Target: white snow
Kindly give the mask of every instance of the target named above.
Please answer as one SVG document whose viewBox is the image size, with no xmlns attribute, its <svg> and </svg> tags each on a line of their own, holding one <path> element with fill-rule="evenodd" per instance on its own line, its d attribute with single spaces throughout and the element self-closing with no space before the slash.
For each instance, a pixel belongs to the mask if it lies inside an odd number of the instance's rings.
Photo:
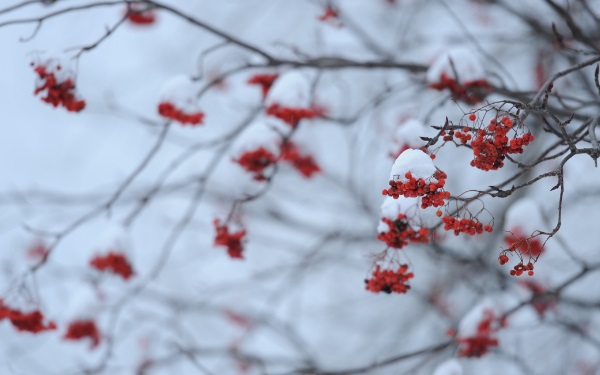
<svg viewBox="0 0 600 375">
<path fill-rule="evenodd" d="M 299 70 L 281 74 L 270 89 L 266 99 L 266 106 L 277 103 L 281 106 L 300 108 L 309 108 L 311 105 L 311 82 L 313 78 L 313 74 Z"/>
<path fill-rule="evenodd" d="M 199 86 L 188 77 L 183 75 L 181 75 L 173 78 L 165 83 L 160 91 L 160 102 L 169 102 L 179 109 L 186 113 L 195 113 L 200 111 L 200 110 L 196 96 Z"/>
<path fill-rule="evenodd" d="M 432 177 L 436 170 L 436 168 L 431 158 L 427 154 L 420 150 L 408 149 L 398 156 L 393 165 L 390 175 L 390 180 L 408 181 L 405 176 L 406 172 L 411 172 L 414 178 L 418 179 L 421 178 L 426 179 Z"/>
<path fill-rule="evenodd" d="M 457 359 L 451 358 L 437 366 L 433 374 L 434 375 L 463 375 L 463 369 L 461 363 Z"/>
</svg>

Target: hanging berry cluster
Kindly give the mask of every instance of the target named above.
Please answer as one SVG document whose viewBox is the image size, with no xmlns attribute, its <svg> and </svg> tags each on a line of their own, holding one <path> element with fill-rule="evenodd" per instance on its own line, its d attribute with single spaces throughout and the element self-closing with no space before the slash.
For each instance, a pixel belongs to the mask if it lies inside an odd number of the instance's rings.
<svg viewBox="0 0 600 375">
<path fill-rule="evenodd" d="M 381 270 L 380 266 L 377 265 L 370 279 L 365 280 L 367 290 L 376 293 L 383 292 L 388 294 L 393 293 L 404 294 L 410 289 L 409 280 L 414 277 L 413 273 L 408 271 L 408 265 L 401 265 L 397 271 L 389 270 Z"/>
<path fill-rule="evenodd" d="M 429 85 L 430 88 L 440 91 L 447 89 L 449 89 L 454 100 L 459 100 L 471 105 L 475 105 L 483 100 L 485 96 L 484 93 L 492 91 L 488 81 L 483 79 L 476 80 L 459 83 L 455 80 L 451 78 L 444 72 L 441 73 L 440 81 Z"/>
<path fill-rule="evenodd" d="M 494 231 L 492 225 L 485 225 L 485 226 L 476 219 L 459 218 L 451 216 L 445 216 L 441 219 L 444 224 L 444 230 L 450 231 L 454 231 L 454 234 L 458 236 L 461 232 L 472 236 L 483 233 L 483 231 L 490 232 Z"/>
<path fill-rule="evenodd" d="M 310 178 L 322 170 L 311 155 L 302 154 L 297 145 L 288 140 L 280 145 L 280 154 L 277 156 L 265 147 L 261 147 L 244 153 L 238 158 L 233 160 L 246 170 L 254 175 L 253 179 L 257 181 L 264 181 L 268 178 L 264 174 L 268 168 L 275 165 L 280 160 L 289 164 L 293 167 L 306 178 Z"/>
<path fill-rule="evenodd" d="M 36 66 L 32 63 L 34 70 L 37 74 L 39 78 L 39 83 L 34 91 L 35 95 L 45 92 L 45 96 L 40 99 L 45 102 L 55 107 L 62 106 L 68 111 L 75 112 L 79 112 L 85 108 L 87 102 L 78 99 L 75 90 L 75 85 L 71 77 L 63 80 L 59 80 L 54 72 L 50 71 L 47 67 L 42 65 Z M 62 69 L 60 65 L 56 67 L 57 72 Z"/>
<path fill-rule="evenodd" d="M 290 141 L 288 141 L 281 145 L 281 152 L 280 159 L 290 164 L 299 172 L 305 177 L 308 178 L 312 177 L 315 174 L 320 172 L 321 170 L 311 155 L 303 155 L 300 151 L 297 145 L 296 145 Z"/>
<path fill-rule="evenodd" d="M 94 349 L 99 345 L 100 341 L 100 333 L 97 327 L 95 322 L 92 320 L 77 320 L 70 323 L 67 329 L 67 331 L 63 337 L 66 340 L 72 340 L 76 341 L 86 339 L 90 339 L 91 342 L 90 349 Z"/>
<path fill-rule="evenodd" d="M 399 214 L 396 220 L 392 220 L 388 218 L 384 217 L 380 220 L 388 225 L 389 230 L 378 234 L 377 239 L 383 242 L 388 246 L 392 248 L 400 249 L 409 244 L 410 243 L 427 243 L 429 240 L 428 236 L 429 232 L 427 228 L 423 228 L 416 230 L 412 228 L 408 222 L 407 217 L 403 214 Z"/>
<path fill-rule="evenodd" d="M 450 193 L 443 190 L 447 176 L 444 172 L 437 170 L 429 181 L 422 178 L 417 179 L 408 171 L 404 176 L 407 181 L 395 180 L 389 180 L 390 187 L 382 190 L 382 194 L 398 199 L 401 195 L 408 198 L 417 197 L 422 197 L 421 202 L 421 208 L 434 207 L 439 207 L 445 204 L 444 199 L 450 197 Z"/>
<path fill-rule="evenodd" d="M 493 336 L 498 329 L 506 325 L 505 319 L 497 319 L 493 311 L 487 309 L 484 313 L 484 317 L 480 323 L 478 324 L 476 333 L 472 336 L 466 337 L 458 337 L 456 340 L 459 345 L 458 357 L 481 357 L 488 353 L 491 347 L 495 347 L 499 345 L 498 339 Z"/>
<path fill-rule="evenodd" d="M 0 321 L 8 319 L 17 330 L 26 332 L 35 333 L 56 329 L 56 326 L 54 322 L 49 322 L 45 325 L 44 321 L 45 319 L 43 314 L 38 310 L 26 313 L 9 307 L 4 304 L 2 300 L 0 300 Z"/>
<path fill-rule="evenodd" d="M 133 268 L 123 253 L 109 251 L 107 255 L 101 256 L 99 255 L 94 257 L 90 262 L 90 266 L 102 272 L 110 272 L 121 277 L 126 280 L 132 277 L 134 274 Z"/>
<path fill-rule="evenodd" d="M 143 26 L 150 25 L 156 22 L 156 16 L 154 10 L 143 4 L 131 3 L 133 4 L 128 4 L 126 11 L 127 19 L 131 24 Z"/>
<path fill-rule="evenodd" d="M 263 100 L 265 99 L 271 87 L 275 81 L 279 76 L 278 74 L 258 74 L 253 76 L 248 79 L 247 83 L 251 85 L 257 85 L 261 87 Z"/>
<path fill-rule="evenodd" d="M 534 264 L 531 262 L 529 262 L 525 265 L 522 261 L 513 267 L 513 269 L 508 273 L 513 276 L 520 276 L 524 274 L 526 271 L 529 276 L 533 276 L 534 274 Z"/>
<path fill-rule="evenodd" d="M 187 113 L 180 109 L 176 107 L 173 103 L 169 102 L 161 102 L 158 106 L 158 111 L 161 116 L 171 119 L 184 125 L 189 124 L 193 126 L 202 124 L 204 117 L 204 113 L 202 112 Z"/>
<path fill-rule="evenodd" d="M 323 111 L 318 108 L 298 108 L 281 106 L 275 103 L 266 108 L 266 115 L 277 117 L 284 122 L 294 128 L 298 125 L 301 120 L 306 119 L 311 119 L 322 115 Z"/>
<path fill-rule="evenodd" d="M 215 246 L 223 246 L 227 248 L 227 254 L 232 258 L 243 259 L 243 247 L 242 242 L 246 234 L 246 230 L 242 230 L 234 233 L 229 233 L 229 228 L 227 224 L 220 224 L 220 220 L 216 219 L 213 222 L 216 232 L 214 243 Z"/>
<path fill-rule="evenodd" d="M 509 117 L 505 116 L 499 121 L 492 119 L 487 129 L 477 129 L 476 136 L 473 140 L 471 134 L 465 134 L 472 129 L 467 127 L 463 128 L 463 133 L 450 130 L 447 134 L 444 130 L 441 134 L 444 135 L 443 141 L 452 141 L 454 136 L 458 138 L 462 144 L 467 144 L 470 140 L 470 145 L 473 150 L 474 158 L 469 165 L 485 171 L 496 170 L 503 167 L 506 155 L 511 154 L 520 154 L 524 152 L 523 147 L 528 145 L 535 139 L 531 133 L 525 133 L 520 136 L 516 136 L 510 139 L 507 135 L 512 128 L 514 123 Z"/>
<path fill-rule="evenodd" d="M 265 170 L 274 165 L 277 161 L 277 156 L 266 148 L 264 147 L 261 147 L 244 153 L 238 158 L 232 160 L 238 164 L 245 170 L 253 174 L 253 179 L 257 181 L 264 181 L 268 178 L 265 175 Z"/>
<path fill-rule="evenodd" d="M 519 228 L 514 228 L 504 239 L 504 243 L 508 246 L 507 251 L 513 252 L 517 251 L 521 256 L 528 256 L 532 258 L 536 258 L 544 251 L 543 244 L 539 237 L 526 237 Z"/>
</svg>

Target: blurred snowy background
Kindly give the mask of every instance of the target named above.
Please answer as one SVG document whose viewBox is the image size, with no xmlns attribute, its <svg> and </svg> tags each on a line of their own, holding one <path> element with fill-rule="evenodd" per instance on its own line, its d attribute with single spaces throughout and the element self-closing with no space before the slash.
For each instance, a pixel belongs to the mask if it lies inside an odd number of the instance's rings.
<svg viewBox="0 0 600 375">
<path fill-rule="evenodd" d="M 451 374 L 596 374 L 600 361 L 597 225 L 599 176 L 587 154 L 573 157 L 565 167 L 565 191 L 560 232 L 546 243 L 533 277 L 511 277 L 497 262 L 507 230 L 552 230 L 557 221 L 558 193 L 555 178 L 544 179 L 505 198 L 475 200 L 471 212 L 486 208 L 480 220 L 494 223 L 494 232 L 465 238 L 442 231 L 433 245 L 411 245 L 397 253 L 415 274 L 408 294 L 372 294 L 364 285 L 385 245 L 376 239 L 383 196 L 395 155 L 404 147 L 419 148 L 425 143 L 418 136 L 434 136 L 447 117 L 456 125 L 484 103 L 453 102 L 448 92 L 429 89 L 442 72 L 455 73 L 464 81 L 487 79 L 495 88 L 486 100 L 514 99 L 528 102 L 549 76 L 588 57 L 558 48 L 552 38 L 552 23 L 568 34 L 564 21 L 552 7 L 553 1 L 343 0 L 331 4 L 338 14 L 323 21 L 327 2 L 303 0 L 163 0 L 153 23 L 141 26 L 125 18 L 125 1 L 59 0 L 51 3 L 6 0 L 0 6 L 2 136 L 0 140 L 0 297 L 6 305 L 25 311 L 40 310 L 58 329 L 33 334 L 19 331 L 6 320 L 0 322 L 0 374 Z M 257 181 L 232 160 L 254 147 L 273 147 L 290 127 L 263 111 L 272 103 L 301 107 L 319 105 L 326 115 L 302 121 L 289 137 L 302 151 L 313 156 L 321 171 L 308 179 L 286 164 L 278 165 L 269 183 Z M 519 170 L 510 162 L 500 171 L 486 172 L 470 167 L 471 151 L 448 144 L 436 152 L 435 165 L 448 174 L 446 190 L 456 194 L 500 184 Z M 52 107 L 33 94 L 37 79 L 31 65 L 46 56 L 62 60 L 75 79 L 77 91 L 87 105 L 79 114 Z M 459 358 L 449 328 L 469 336 L 487 311 L 511 314 L 497 336 L 499 345 L 480 358 Z M 190 105 L 206 114 L 202 126 L 167 125 L 156 108 L 173 87 L 172 80 L 186 81 L 192 93 L 201 93 Z M 555 84 L 565 95 L 579 99 L 578 116 L 594 116 L 599 110 L 591 65 Z M 214 219 L 224 220 L 231 214 L 234 227 L 247 229 L 243 260 L 230 258 L 223 247 L 214 246 Z M 124 252 L 136 273 L 128 280 L 90 268 L 89 260 L 112 249 Z M 519 160 L 530 163 L 558 138 L 542 130 L 542 121 L 532 115 L 526 124 L 537 139 Z M 94 320 L 100 333 L 100 345 L 63 339 L 68 325 L 74 320 Z M 597 2 L 563 1 L 585 31 L 597 29 Z M 270 64 L 265 57 L 181 17 L 182 13 L 286 63 Z M 263 102 L 260 87 L 246 83 L 254 74 L 280 74 Z M 532 301 L 532 280 L 544 290 L 560 292 L 560 297 L 537 307 Z M 526 170 L 514 185 L 559 167 L 559 158 Z M 54 246 L 46 262 L 31 248 Z M 59 11 L 36 30 L 36 18 Z M 330 65 L 316 59 L 335 56 Z M 259 194 L 255 200 L 239 201 L 250 194 Z"/>
</svg>

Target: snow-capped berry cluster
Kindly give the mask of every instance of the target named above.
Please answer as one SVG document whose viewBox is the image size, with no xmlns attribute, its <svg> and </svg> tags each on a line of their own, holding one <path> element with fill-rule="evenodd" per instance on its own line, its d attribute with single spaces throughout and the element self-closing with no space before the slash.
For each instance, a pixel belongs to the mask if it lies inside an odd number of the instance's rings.
<svg viewBox="0 0 600 375">
<path fill-rule="evenodd" d="M 526 237 L 519 228 L 514 228 L 509 232 L 511 233 L 504 238 L 504 243 L 508 246 L 507 251 L 512 252 L 517 251 L 523 256 L 528 256 L 534 258 L 536 258 L 544 251 L 543 244 L 539 237 Z"/>
<path fill-rule="evenodd" d="M 311 119 L 322 115 L 323 111 L 318 108 L 300 108 L 281 106 L 275 103 L 266 108 L 266 114 L 278 118 L 284 122 L 292 127 L 296 127 L 302 119 Z"/>
<path fill-rule="evenodd" d="M 77 320 L 70 323 L 67 329 L 67 331 L 63 337 L 66 340 L 74 340 L 74 341 L 86 339 L 90 339 L 91 342 L 90 349 L 94 349 L 99 345 L 101 336 L 96 324 L 93 320 Z"/>
<path fill-rule="evenodd" d="M 161 116 L 171 119 L 178 122 L 182 124 L 198 125 L 202 124 L 204 117 L 204 112 L 197 112 L 187 113 L 182 110 L 176 107 L 173 103 L 169 102 L 161 102 L 158 106 L 158 111 Z"/>
<path fill-rule="evenodd" d="M 451 92 L 452 98 L 455 100 L 460 100 L 472 105 L 479 103 L 485 98 L 484 93 L 490 92 L 491 88 L 489 82 L 484 79 L 471 80 L 460 83 L 450 77 L 444 72 L 442 72 L 439 81 L 428 85 L 431 88 L 440 91 L 447 89 Z"/>
<path fill-rule="evenodd" d="M 278 158 L 276 155 L 264 147 L 258 147 L 260 148 L 245 152 L 236 159 L 232 159 L 247 171 L 253 174 L 253 179 L 257 181 L 264 181 L 268 178 L 265 175 L 265 170 L 273 165 L 277 162 Z"/>
<path fill-rule="evenodd" d="M 90 260 L 90 266 L 102 272 L 110 272 L 121 277 L 126 280 L 132 277 L 134 274 L 133 268 L 124 254 L 119 252 L 109 251 L 106 255 L 102 256 L 100 255 L 96 256 Z"/>
<path fill-rule="evenodd" d="M 421 204 L 421 208 L 434 207 L 439 207 L 445 204 L 444 200 L 450 196 L 450 193 L 442 190 L 445 184 L 445 180 L 447 176 L 444 172 L 437 170 L 432 176 L 436 181 L 431 179 L 428 181 L 422 178 L 415 178 L 411 172 L 406 172 L 404 176 L 407 181 L 395 180 L 389 180 L 390 187 L 382 190 L 382 194 L 392 197 L 396 199 L 402 196 L 409 198 L 416 197 L 422 197 Z"/>
<path fill-rule="evenodd" d="M 495 119 L 492 119 L 487 129 L 478 129 L 476 138 L 472 140 L 470 144 L 473 150 L 474 158 L 470 163 L 473 166 L 484 171 L 497 170 L 503 167 L 505 156 L 509 154 L 518 154 L 523 153 L 523 146 L 526 146 L 534 140 L 534 138 L 531 133 L 527 133 L 509 140 L 508 133 L 513 128 L 513 121 L 508 117 L 503 117 L 499 122 Z"/>
<path fill-rule="evenodd" d="M 239 157 L 232 160 L 237 163 L 247 171 L 253 174 L 253 179 L 257 181 L 264 181 L 268 178 L 265 174 L 267 169 L 273 166 L 280 161 L 288 163 L 306 178 L 310 178 L 315 174 L 321 171 L 319 166 L 311 155 L 302 154 L 298 146 L 289 140 L 279 145 L 279 155 L 275 155 L 275 150 L 262 146 L 255 149 L 244 152 Z"/>
<path fill-rule="evenodd" d="M 221 224 L 219 220 L 215 219 L 213 223 L 216 233 L 214 241 L 214 246 L 223 246 L 227 248 L 227 252 L 230 257 L 233 258 L 243 259 L 243 247 L 242 242 L 246 234 L 246 230 L 242 230 L 234 233 L 230 232 L 227 224 Z"/>
<path fill-rule="evenodd" d="M 494 231 L 491 225 L 484 225 L 476 219 L 459 218 L 451 216 L 445 216 L 441 219 L 444 224 L 444 230 L 450 231 L 454 231 L 454 234 L 458 236 L 461 232 L 472 236 L 474 235 L 483 233 L 483 231 L 490 232 Z"/>
<path fill-rule="evenodd" d="M 381 232 L 377 235 L 377 239 L 383 242 L 388 246 L 394 248 L 399 249 L 411 243 L 427 243 L 429 240 L 428 236 L 429 232 L 427 228 L 421 228 L 417 230 L 413 229 L 408 222 L 406 215 L 402 214 L 398 214 L 398 217 L 394 220 L 384 217 L 380 220 L 388 226 L 388 231 Z"/>
<path fill-rule="evenodd" d="M 389 270 L 381 270 L 380 266 L 377 265 L 370 279 L 365 279 L 366 289 L 374 293 L 384 292 L 389 294 L 392 293 L 404 294 L 410 289 L 409 280 L 414 277 L 413 273 L 408 271 L 408 265 L 401 265 L 397 271 Z"/>
<path fill-rule="evenodd" d="M 289 141 L 281 145 L 281 152 L 280 159 L 291 164 L 297 171 L 301 173 L 304 177 L 309 178 L 315 174 L 320 172 L 321 170 L 319 166 L 311 155 L 303 155 L 300 151 L 297 145 Z"/>
<path fill-rule="evenodd" d="M 258 74 L 253 76 L 248 79 L 247 83 L 253 85 L 257 85 L 261 87 L 263 100 L 265 99 L 271 87 L 275 81 L 279 76 L 278 74 Z"/>
<path fill-rule="evenodd" d="M 53 322 L 44 323 L 45 319 L 43 313 L 38 310 L 26 313 L 6 306 L 2 300 L 0 300 L 0 321 L 8 319 L 17 330 L 33 333 L 37 333 L 50 330 L 56 330 L 56 324 Z"/>
<path fill-rule="evenodd" d="M 499 342 L 497 338 L 492 335 L 501 327 L 505 325 L 504 319 L 497 319 L 493 311 L 491 310 L 485 310 L 483 319 L 478 324 L 476 333 L 472 336 L 464 337 L 458 337 L 456 340 L 459 345 L 458 357 L 480 357 L 488 353 L 491 347 L 495 347 L 499 345 Z"/>
<path fill-rule="evenodd" d="M 45 96 L 41 97 L 42 101 L 50 104 L 55 107 L 62 106 L 68 111 L 75 112 L 79 112 L 85 108 L 86 104 L 85 100 L 78 99 L 75 89 L 75 85 L 72 77 L 68 77 L 61 71 L 63 68 L 60 64 L 54 66 L 54 69 L 48 66 L 32 64 L 38 76 L 38 82 L 34 91 L 35 96 L 45 92 Z"/>
<path fill-rule="evenodd" d="M 144 26 L 146 25 L 150 25 L 156 22 L 156 15 L 154 10 L 145 5 L 137 3 L 128 4 L 126 11 L 127 19 L 131 24 Z"/>
</svg>

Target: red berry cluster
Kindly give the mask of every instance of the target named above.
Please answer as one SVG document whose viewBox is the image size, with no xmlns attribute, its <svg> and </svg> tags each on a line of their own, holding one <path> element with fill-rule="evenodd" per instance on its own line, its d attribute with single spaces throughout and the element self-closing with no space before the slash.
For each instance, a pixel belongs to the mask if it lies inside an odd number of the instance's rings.
<svg viewBox="0 0 600 375">
<path fill-rule="evenodd" d="M 260 86 L 262 90 L 262 94 L 263 100 L 267 95 L 269 90 L 279 75 L 277 74 L 258 74 L 251 77 L 247 82 L 248 84 Z"/>
<path fill-rule="evenodd" d="M 485 171 L 496 170 L 504 166 L 505 155 L 510 154 L 518 154 L 523 153 L 523 146 L 526 146 L 535 139 L 530 133 L 526 133 L 519 137 L 516 137 L 509 141 L 507 134 L 512 129 L 513 121 L 507 117 L 503 117 L 499 123 L 493 118 L 486 130 L 480 128 L 477 132 L 477 137 L 471 141 L 471 146 L 475 157 L 470 164 L 475 167 Z"/>
<path fill-rule="evenodd" d="M 514 267 L 511 271 L 510 269 L 510 275 L 515 276 L 519 276 L 523 275 L 526 270 L 529 276 L 533 276 L 534 274 L 534 265 L 531 261 L 526 265 L 524 265 L 522 261 L 515 265 Z"/>
<path fill-rule="evenodd" d="M 454 234 L 458 236 L 461 232 L 472 236 L 474 235 L 483 233 L 483 231 L 490 232 L 494 231 L 491 225 L 484 225 L 475 219 L 459 218 L 461 219 L 451 216 L 445 216 L 441 219 L 444 224 L 444 230 L 450 231 L 454 231 Z"/>
<path fill-rule="evenodd" d="M 407 172 L 404 177 L 408 180 L 404 182 L 397 180 L 390 180 L 389 183 L 390 187 L 386 189 L 383 189 L 382 194 L 398 199 L 401 195 L 408 198 L 415 197 L 422 197 L 421 204 L 421 208 L 434 207 L 439 207 L 445 205 L 444 200 L 450 196 L 450 193 L 442 190 L 445 184 L 445 180 L 447 176 L 444 172 L 437 170 L 432 177 L 438 181 L 427 181 L 422 178 L 417 179 L 412 176 L 411 172 Z"/>
<path fill-rule="evenodd" d="M 100 333 L 97 327 L 95 322 L 92 320 L 77 320 L 70 323 L 67 329 L 67 331 L 63 337 L 66 340 L 82 340 L 88 338 L 90 339 L 91 343 L 90 349 L 93 349 L 99 345 L 100 341 Z"/>
<path fill-rule="evenodd" d="M 91 259 L 90 264 L 93 268 L 103 272 L 108 271 L 113 273 L 121 277 L 126 280 L 133 276 L 134 274 L 133 268 L 123 253 L 109 251 L 106 255 L 102 256 L 98 255 Z"/>
<path fill-rule="evenodd" d="M 164 117 L 169 118 L 182 124 L 197 125 L 202 124 L 204 116 L 204 112 L 189 113 L 185 113 L 180 109 L 176 107 L 173 103 L 169 102 L 163 102 L 159 104 L 158 109 L 159 114 Z"/>
<path fill-rule="evenodd" d="M 215 246 L 223 246 L 227 248 L 227 254 L 232 258 L 244 259 L 242 254 L 243 250 L 242 241 L 247 233 L 245 229 L 234 233 L 230 233 L 227 223 L 221 225 L 219 220 L 215 219 L 213 222 L 216 232 L 214 243 Z"/>
<path fill-rule="evenodd" d="M 312 177 L 312 175 L 320 172 L 321 170 L 319 166 L 315 162 L 313 157 L 309 155 L 302 155 L 297 146 L 293 142 L 288 141 L 281 146 L 281 154 L 280 159 L 289 163 L 305 177 L 308 178 Z"/>
<path fill-rule="evenodd" d="M 504 243 L 508 246 L 507 250 L 512 252 L 517 251 L 523 256 L 527 256 L 537 258 L 544 250 L 542 241 L 537 237 L 526 237 L 519 228 L 515 228 L 511 230 L 511 233 L 504 238 Z"/>
<path fill-rule="evenodd" d="M 381 220 L 388 225 L 389 231 L 378 234 L 377 239 L 383 242 L 388 246 L 394 248 L 399 249 L 411 243 L 427 243 L 429 240 L 428 236 L 429 232 L 427 228 L 422 228 L 418 230 L 414 230 L 409 224 L 405 215 L 400 213 L 395 221 L 388 218 L 382 218 Z"/>
<path fill-rule="evenodd" d="M 467 127 L 463 127 L 462 132 L 458 131 L 450 130 L 447 134 L 445 130 L 441 132 L 441 135 L 443 135 L 443 140 L 446 141 L 452 141 L 454 137 L 458 138 L 462 144 L 465 144 L 472 139 L 472 135 L 468 132 L 471 130 Z"/>
<path fill-rule="evenodd" d="M 233 159 L 233 161 L 239 164 L 247 171 L 254 174 L 253 178 L 257 181 L 264 181 L 267 179 L 264 173 L 267 168 L 273 165 L 277 162 L 277 156 L 275 155 L 264 147 L 259 147 L 257 149 L 243 153 L 238 159 Z"/>
<path fill-rule="evenodd" d="M 493 337 L 493 335 L 499 326 L 504 326 L 504 322 L 500 321 L 500 324 L 494 324 L 498 322 L 492 310 L 486 310 L 482 321 L 478 324 L 477 331 L 474 336 L 466 337 L 458 337 L 456 340 L 459 345 L 458 357 L 480 357 L 488 353 L 490 348 L 498 346 L 499 342 L 497 338 Z"/>
<path fill-rule="evenodd" d="M 430 88 L 440 91 L 445 89 L 449 89 L 454 100 L 460 100 L 472 105 L 479 103 L 483 100 L 482 92 L 490 92 L 491 88 L 489 82 L 483 79 L 463 82 L 462 84 L 451 78 L 444 72 L 441 73 L 440 81 L 429 85 Z"/>
<path fill-rule="evenodd" d="M 17 330 L 33 333 L 37 333 L 49 330 L 53 330 L 57 328 L 54 322 L 49 322 L 44 325 L 44 315 L 38 310 L 27 313 L 13 309 L 5 305 L 1 299 L 0 301 L 0 321 L 8 319 Z"/>
<path fill-rule="evenodd" d="M 413 272 L 408 272 L 408 265 L 401 265 L 397 271 L 389 270 L 381 270 L 380 266 L 377 265 L 370 279 L 365 279 L 366 289 L 374 293 L 384 292 L 389 294 L 392 293 L 404 294 L 410 289 L 409 280 L 414 277 Z"/>
<path fill-rule="evenodd" d="M 301 120 L 314 118 L 322 115 L 323 111 L 318 108 L 297 108 L 280 106 L 280 105 L 276 103 L 269 106 L 266 110 L 266 114 L 272 116 L 276 117 L 280 119 L 292 127 L 296 127 Z"/>
<path fill-rule="evenodd" d="M 42 92 L 46 91 L 46 95 L 40 99 L 45 102 L 50 104 L 55 107 L 62 106 L 68 111 L 75 112 L 79 112 L 85 108 L 86 104 L 85 100 L 76 100 L 75 86 L 71 78 L 69 78 L 62 82 L 58 82 L 57 78 L 53 72 L 49 72 L 46 67 L 41 65 L 35 67 L 34 70 L 38 75 L 40 79 L 41 85 L 37 86 L 34 93 L 36 95 Z M 60 71 L 61 67 L 60 65 L 56 69 Z"/>
<path fill-rule="evenodd" d="M 126 11 L 127 18 L 130 23 L 137 25 L 149 25 L 155 23 L 156 19 L 155 12 L 151 9 L 141 4 L 128 4 Z"/>
</svg>

